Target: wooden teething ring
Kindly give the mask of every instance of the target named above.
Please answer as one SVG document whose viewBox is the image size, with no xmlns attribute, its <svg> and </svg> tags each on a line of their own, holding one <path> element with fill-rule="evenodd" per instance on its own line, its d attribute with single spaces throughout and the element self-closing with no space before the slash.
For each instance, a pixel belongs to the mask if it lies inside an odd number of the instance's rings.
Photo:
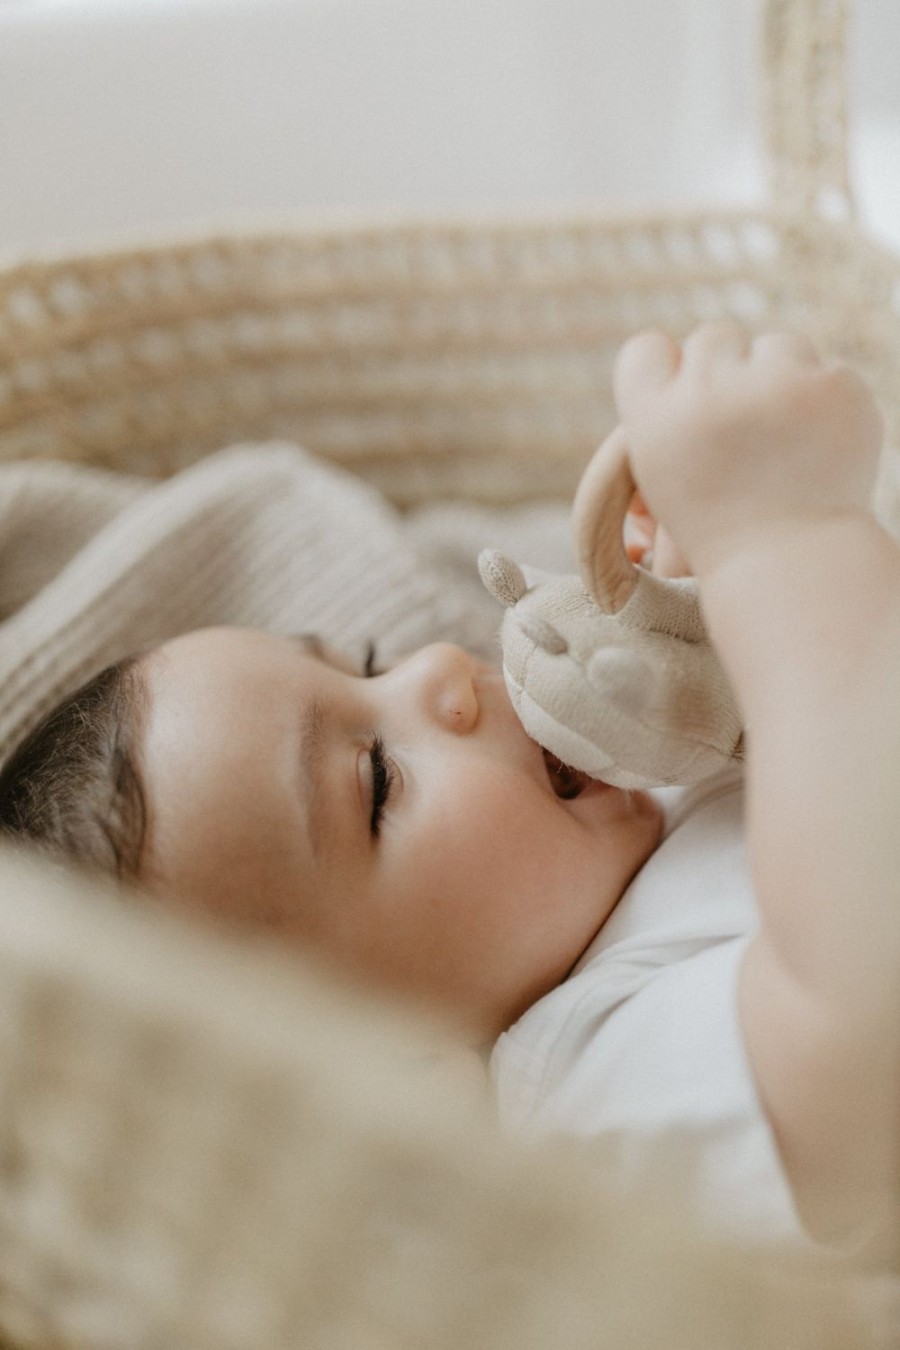
<svg viewBox="0 0 900 1350">
<path fill-rule="evenodd" d="M 629 462 L 627 441 L 623 429 L 618 426 L 599 447 L 582 475 L 573 504 L 573 540 L 582 579 L 600 609 L 607 613 L 616 613 L 628 602 L 638 582 L 638 571 L 627 555 L 624 539 L 625 516 L 636 489 Z"/>
</svg>

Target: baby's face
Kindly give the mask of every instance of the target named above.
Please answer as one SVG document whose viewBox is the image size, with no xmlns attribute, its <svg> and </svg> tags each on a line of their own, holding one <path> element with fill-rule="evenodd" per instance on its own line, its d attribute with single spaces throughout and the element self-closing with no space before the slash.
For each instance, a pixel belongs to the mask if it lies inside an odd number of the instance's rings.
<svg viewBox="0 0 900 1350">
<path fill-rule="evenodd" d="M 204 911 L 280 935 L 285 943 L 320 952 L 350 973 L 446 1009 L 478 1036 L 495 1036 L 567 974 L 658 841 L 661 815 L 651 798 L 597 785 L 570 801 L 557 796 L 540 748 L 525 734 L 511 706 L 500 672 L 443 643 L 422 649 L 384 673 L 369 678 L 317 644 L 249 630 L 218 628 L 180 636 L 142 659 L 148 703 L 141 754 L 149 818 L 145 879 Z"/>
</svg>

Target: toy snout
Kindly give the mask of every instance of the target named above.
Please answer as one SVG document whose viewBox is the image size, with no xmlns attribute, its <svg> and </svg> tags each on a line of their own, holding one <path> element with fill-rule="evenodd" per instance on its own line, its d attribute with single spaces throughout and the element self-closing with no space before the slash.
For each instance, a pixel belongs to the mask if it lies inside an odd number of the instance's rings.
<svg viewBox="0 0 900 1350">
<path fill-rule="evenodd" d="M 638 717 L 652 705 L 658 693 L 659 679 L 658 671 L 637 652 L 616 646 L 599 648 L 589 660 L 585 669 L 587 679 L 597 692 L 626 717 Z"/>
</svg>

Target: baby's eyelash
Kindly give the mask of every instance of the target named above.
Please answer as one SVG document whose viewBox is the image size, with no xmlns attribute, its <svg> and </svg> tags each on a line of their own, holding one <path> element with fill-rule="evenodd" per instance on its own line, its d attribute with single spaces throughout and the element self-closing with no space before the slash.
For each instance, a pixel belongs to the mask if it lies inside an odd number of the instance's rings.
<svg viewBox="0 0 900 1350">
<path fill-rule="evenodd" d="M 395 771 L 393 763 L 387 754 L 381 737 L 376 735 L 369 753 L 372 773 L 372 808 L 370 824 L 371 834 L 378 839 L 384 812 L 395 778 Z"/>
<path fill-rule="evenodd" d="M 371 641 L 367 646 L 363 670 L 365 678 L 371 678 L 379 675 L 384 672 L 376 666 L 376 645 Z"/>
</svg>

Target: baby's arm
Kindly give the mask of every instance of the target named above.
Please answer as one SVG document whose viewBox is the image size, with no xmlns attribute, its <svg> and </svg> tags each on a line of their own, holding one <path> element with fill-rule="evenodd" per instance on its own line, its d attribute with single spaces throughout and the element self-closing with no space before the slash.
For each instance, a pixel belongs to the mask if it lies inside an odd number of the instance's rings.
<svg viewBox="0 0 900 1350">
<path fill-rule="evenodd" d="M 868 512 L 882 425 L 868 389 L 846 367 L 820 361 L 806 340 L 781 334 L 751 340 L 731 326 L 710 326 L 692 334 L 682 349 L 661 334 L 643 334 L 624 347 L 616 370 L 616 394 L 635 474 L 651 511 L 667 525 L 698 579 L 709 628 L 736 689 L 748 730 L 748 842 L 762 924 L 744 966 L 741 1013 L 748 1053 L 804 1218 L 815 1235 L 833 1239 L 874 1219 L 896 1224 L 900 1176 L 900 551 Z"/>
</svg>

